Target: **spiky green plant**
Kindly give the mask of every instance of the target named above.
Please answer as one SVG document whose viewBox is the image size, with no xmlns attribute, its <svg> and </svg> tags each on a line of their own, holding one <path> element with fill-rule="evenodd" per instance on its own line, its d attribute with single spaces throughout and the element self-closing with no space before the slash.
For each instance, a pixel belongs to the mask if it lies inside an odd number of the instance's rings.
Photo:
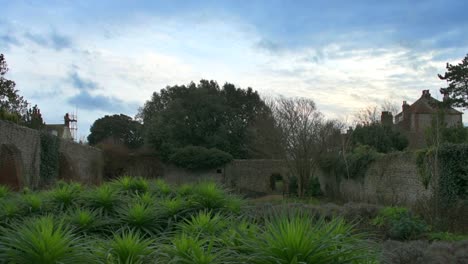
<svg viewBox="0 0 468 264">
<path fill-rule="evenodd" d="M 202 208 L 215 210 L 224 208 L 226 204 L 226 195 L 224 191 L 213 182 L 201 182 L 194 186 L 194 194 L 192 198 L 196 205 Z"/>
<path fill-rule="evenodd" d="M 106 263 L 138 264 L 150 263 L 153 258 L 155 254 L 154 246 L 153 245 L 154 241 L 150 239 L 144 237 L 138 232 L 131 230 L 126 230 L 121 233 L 115 234 L 110 242 L 106 243 L 104 252 L 106 252 L 104 258 Z"/>
<path fill-rule="evenodd" d="M 142 178 L 138 177 L 123 176 L 113 181 L 112 183 L 117 189 L 126 194 L 137 193 L 143 193 L 147 191 L 148 191 L 149 185 L 147 180 Z"/>
<path fill-rule="evenodd" d="M 153 181 L 151 185 L 151 191 L 156 195 L 163 197 L 168 196 L 172 193 L 172 189 L 171 188 L 164 180 L 160 179 L 157 179 Z"/>
<path fill-rule="evenodd" d="M 131 229 L 134 229 L 143 233 L 152 235 L 158 233 L 163 227 L 163 219 L 161 219 L 161 215 L 156 208 L 150 205 L 138 201 L 136 202 L 131 202 L 125 205 L 118 209 L 117 215 L 119 224 L 123 227 L 127 227 Z"/>
<path fill-rule="evenodd" d="M 12 198 L 13 199 L 4 200 L 0 202 L 0 224 L 7 224 L 20 217 L 24 215 L 25 211 L 24 208 L 20 202 L 16 199 Z"/>
<path fill-rule="evenodd" d="M 228 250 L 215 247 L 218 242 L 216 238 L 202 239 L 195 234 L 190 234 L 182 233 L 172 238 L 169 245 L 162 245 L 160 256 L 158 256 L 159 262 L 157 263 L 169 263 L 192 264 L 207 264 L 230 263 L 230 258 L 231 254 Z"/>
<path fill-rule="evenodd" d="M 363 235 L 354 233 L 352 226 L 345 223 L 343 219 L 336 218 L 327 223 L 324 219 L 312 221 L 313 217 L 304 213 L 294 212 L 289 214 L 276 215 L 267 219 L 263 234 L 253 241 L 247 242 L 253 249 L 253 258 L 250 263 L 268 264 L 271 263 L 279 264 L 294 263 L 376 263 L 376 255 L 374 251 Z"/>
<path fill-rule="evenodd" d="M 103 215 L 99 211 L 87 208 L 74 208 L 74 210 L 70 210 L 67 215 L 66 218 L 71 226 L 72 226 L 79 232 L 87 233 L 95 231 L 104 226 L 106 222 Z"/>
<path fill-rule="evenodd" d="M 117 189 L 107 183 L 96 188 L 91 190 L 84 195 L 85 204 L 91 208 L 102 210 L 106 214 L 114 212 L 115 208 L 122 202 Z"/>
<path fill-rule="evenodd" d="M 182 217 L 187 210 L 188 205 L 187 201 L 182 198 L 178 197 L 174 197 L 176 198 L 166 198 L 159 201 L 158 203 L 161 208 L 163 208 L 168 218 L 173 218 Z"/>
<path fill-rule="evenodd" d="M 1 228 L 2 235 L 0 238 L 0 258 L 7 263 L 34 263 L 39 264 L 62 263 L 94 263 L 94 258 L 87 244 L 68 227 L 61 221 L 54 220 L 52 216 L 44 216 L 42 217 L 30 219 L 23 223 L 18 221 L 9 228 Z"/>
<path fill-rule="evenodd" d="M 219 234 L 227 228 L 229 221 L 226 217 L 222 217 L 219 213 L 214 214 L 210 211 L 200 211 L 195 215 L 191 215 L 190 219 L 186 219 L 181 223 L 179 225 L 180 230 L 185 233 L 190 234 L 200 234 L 202 237 L 207 236 L 213 236 Z"/>
<path fill-rule="evenodd" d="M 38 193 L 29 192 L 21 196 L 22 200 L 22 204 L 23 202 L 24 206 L 29 213 L 38 213 L 42 212 L 45 206 L 44 198 L 42 194 Z"/>
<path fill-rule="evenodd" d="M 180 196 L 185 197 L 192 195 L 194 191 L 193 185 L 186 184 L 182 184 L 176 189 L 176 193 Z"/>
<path fill-rule="evenodd" d="M 51 203 L 55 209 L 62 210 L 68 209 L 70 207 L 77 204 L 80 200 L 80 195 L 83 189 L 79 183 L 71 183 L 59 182 L 56 187 L 48 192 L 48 195 L 50 198 Z"/>
<path fill-rule="evenodd" d="M 4 198 L 5 197 L 9 194 L 10 194 L 11 191 L 9 187 L 5 185 L 0 185 L 0 199 Z"/>
</svg>

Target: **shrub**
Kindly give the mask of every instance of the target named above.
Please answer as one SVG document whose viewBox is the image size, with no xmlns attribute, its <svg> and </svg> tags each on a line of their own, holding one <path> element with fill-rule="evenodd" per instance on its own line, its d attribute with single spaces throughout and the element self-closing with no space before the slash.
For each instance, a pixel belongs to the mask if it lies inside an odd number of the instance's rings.
<svg viewBox="0 0 468 264">
<path fill-rule="evenodd" d="M 8 196 L 9 195 L 11 191 L 9 187 L 4 185 L 0 185 L 0 199 L 1 199 Z"/>
<path fill-rule="evenodd" d="M 1 233 L 3 234 L 0 238 L 0 244 L 2 249 L 0 252 L 0 259 L 8 263 L 35 263 L 39 264 L 60 263 L 88 263 L 93 262 L 93 257 L 87 244 L 80 237 L 76 235 L 61 221 L 54 220 L 51 216 L 39 217 L 41 218 L 29 219 L 25 223 L 17 222 L 9 228 L 2 228 Z"/>
<path fill-rule="evenodd" d="M 27 193 L 22 196 L 22 204 L 23 202 L 25 208 L 30 212 L 28 213 L 39 213 L 45 209 L 44 207 L 45 205 L 44 199 L 43 195 L 36 193 Z"/>
<path fill-rule="evenodd" d="M 94 231 L 105 224 L 107 224 L 103 220 L 103 216 L 97 211 L 85 208 L 77 208 L 70 211 L 66 218 L 68 221 L 77 231 L 85 233 Z"/>
<path fill-rule="evenodd" d="M 428 229 L 427 225 L 420 219 L 412 215 L 408 209 L 399 207 L 385 207 L 379 211 L 378 216 L 373 219 L 371 223 L 381 229 L 385 232 L 387 236 L 393 239 L 406 240 L 415 238 L 419 236 L 423 233 Z"/>
<path fill-rule="evenodd" d="M 138 177 L 123 176 L 113 181 L 112 183 L 118 190 L 127 194 L 134 193 L 143 193 L 147 191 L 148 191 L 149 185 L 148 181 L 145 179 Z"/>
<path fill-rule="evenodd" d="M 321 186 L 318 177 L 310 177 L 306 191 L 306 195 L 315 197 L 317 196 L 321 196 L 322 194 Z"/>
<path fill-rule="evenodd" d="M 82 191 L 82 186 L 77 183 L 72 183 L 58 182 L 56 187 L 48 192 L 48 195 L 51 200 L 52 206 L 59 210 L 64 210 L 72 206 L 77 204 L 80 200 L 80 195 Z"/>
<path fill-rule="evenodd" d="M 119 234 L 114 234 L 112 239 L 104 248 L 104 256 L 106 263 L 137 264 L 150 263 L 154 254 L 153 240 L 144 238 L 140 233 L 132 230 L 126 230 Z"/>
<path fill-rule="evenodd" d="M 180 230 L 184 233 L 191 234 L 198 234 L 202 237 L 214 236 L 218 235 L 225 230 L 228 224 L 228 220 L 224 217 L 223 217 L 218 213 L 214 214 L 209 211 L 199 211 L 196 215 L 192 215 L 189 219 L 185 219 L 179 226 Z"/>
<path fill-rule="evenodd" d="M 118 218 L 119 224 L 126 228 L 133 229 L 137 231 L 145 234 L 152 235 L 158 233 L 162 228 L 162 221 L 161 216 L 158 212 L 154 207 L 144 203 L 136 201 L 138 202 L 131 202 L 125 205 L 118 209 Z"/>
<path fill-rule="evenodd" d="M 84 195 L 85 204 L 91 208 L 102 210 L 106 214 L 114 212 L 115 208 L 120 204 L 121 200 L 117 189 L 112 186 L 108 184 L 105 184 L 91 190 Z"/>
<path fill-rule="evenodd" d="M 58 178 L 59 168 L 59 148 L 60 142 L 59 138 L 55 136 L 45 132 L 40 132 L 40 151 L 41 149 L 40 156 L 40 178 L 42 185 L 48 185 L 54 181 Z"/>
<path fill-rule="evenodd" d="M 323 218 L 315 221 L 312 220 L 313 216 L 295 211 L 288 213 L 274 214 L 267 218 L 263 233 L 260 234 L 257 239 L 249 242 L 253 249 L 253 257 L 251 263 L 263 263 L 261 264 L 274 263 L 352 263 L 371 262 L 376 260 L 376 255 L 370 244 L 364 241 L 365 237 L 361 234 L 356 234 L 350 225 L 346 224 L 342 218 L 335 218 L 327 223 Z"/>
<path fill-rule="evenodd" d="M 232 161 L 233 157 L 228 153 L 215 148 L 208 149 L 204 147 L 194 146 L 187 146 L 187 147 L 176 149 L 174 153 L 170 157 L 170 162 L 174 163 L 177 166 L 191 170 L 210 169 L 222 166 Z"/>
</svg>

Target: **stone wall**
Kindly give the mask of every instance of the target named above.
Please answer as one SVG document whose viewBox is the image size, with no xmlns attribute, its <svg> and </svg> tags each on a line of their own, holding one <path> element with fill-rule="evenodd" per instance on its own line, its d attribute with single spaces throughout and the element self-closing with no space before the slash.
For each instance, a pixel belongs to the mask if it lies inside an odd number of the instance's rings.
<svg viewBox="0 0 468 264">
<path fill-rule="evenodd" d="M 0 120 L 0 167 L 0 174 L 0 185 L 2 183 L 11 185 L 12 177 L 18 177 L 19 187 L 11 186 L 16 189 L 20 187 L 38 188 L 41 182 L 40 175 L 40 154 L 41 150 L 40 135 L 39 131 L 20 126 L 10 122 Z M 73 180 L 88 184 L 99 183 L 102 179 L 102 158 L 101 151 L 97 149 L 65 140 L 61 140 L 59 149 L 60 161 L 59 178 L 66 180 Z M 15 163 L 13 167 L 11 161 Z"/>
<path fill-rule="evenodd" d="M 414 153 L 392 153 L 384 156 L 370 165 L 363 179 L 344 179 L 339 182 L 339 191 L 342 198 L 347 201 L 354 201 L 383 204 L 386 205 L 405 205 L 409 206 L 413 205 L 419 200 L 426 199 L 432 195 L 430 189 L 425 189 L 420 179 Z M 332 184 L 329 179 L 326 179 L 327 176 L 322 176 L 321 182 L 328 184 Z"/>
<path fill-rule="evenodd" d="M 176 167 L 172 165 L 164 165 L 163 179 L 169 183 L 178 185 L 186 183 L 193 183 L 208 180 L 216 182 L 224 185 L 224 168 L 211 169 L 211 170 L 192 171 Z"/>
<path fill-rule="evenodd" d="M 7 148 L 14 149 L 17 153 L 14 161 L 22 165 L 16 170 L 21 170 L 19 181 L 21 186 L 28 186 L 34 188 L 39 185 L 40 152 L 40 139 L 39 132 L 25 127 L 19 126 L 10 122 L 2 121 L 0 119 L 0 145 L 3 145 Z M 3 151 L 1 155 L 5 157 L 6 153 Z M 9 175 L 2 175 L 2 177 L 12 177 Z M 6 164 L 1 166 L 7 166 Z"/>
<path fill-rule="evenodd" d="M 225 166 L 225 171 L 224 182 L 227 186 L 240 192 L 266 194 L 273 193 L 270 183 L 271 178 L 274 174 L 278 174 L 284 179 L 284 186 L 287 186 L 287 181 L 289 177 L 289 171 L 285 161 L 281 160 L 272 160 L 261 159 L 257 160 L 235 160 Z"/>
</svg>

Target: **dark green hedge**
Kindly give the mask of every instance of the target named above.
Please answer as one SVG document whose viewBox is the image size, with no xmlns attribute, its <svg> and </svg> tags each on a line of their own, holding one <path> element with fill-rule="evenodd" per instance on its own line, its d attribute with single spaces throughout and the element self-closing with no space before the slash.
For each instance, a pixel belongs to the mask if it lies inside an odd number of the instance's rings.
<svg viewBox="0 0 468 264">
<path fill-rule="evenodd" d="M 40 132 L 40 150 L 41 148 L 40 157 L 40 180 L 42 185 L 46 185 L 51 183 L 58 177 L 59 171 L 59 150 L 60 142 L 59 138 L 53 135 L 49 134 L 45 132 Z"/>
<path fill-rule="evenodd" d="M 441 202 L 448 204 L 450 204 L 458 200 L 464 200 L 468 199 L 468 144 L 443 144 L 438 151 L 439 169 L 439 181 L 438 187 L 441 198 Z"/>
<path fill-rule="evenodd" d="M 229 162 L 234 158 L 228 153 L 215 148 L 208 149 L 204 147 L 194 146 L 187 146 L 187 147 L 176 149 L 174 153 L 170 157 L 170 161 L 177 166 L 180 167 L 192 170 L 210 169 L 218 167 L 224 165 Z"/>
</svg>

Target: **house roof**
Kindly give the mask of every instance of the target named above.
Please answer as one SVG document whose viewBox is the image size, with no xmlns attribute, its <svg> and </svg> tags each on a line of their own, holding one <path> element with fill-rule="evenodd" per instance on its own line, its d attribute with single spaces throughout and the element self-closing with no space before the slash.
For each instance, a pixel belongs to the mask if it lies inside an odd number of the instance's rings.
<svg viewBox="0 0 468 264">
<path fill-rule="evenodd" d="M 455 115 L 459 115 L 463 114 L 463 113 L 449 106 L 442 106 L 444 108 L 438 108 L 442 105 L 440 101 L 434 98 L 430 95 L 429 90 L 423 90 L 423 93 L 421 97 L 411 105 L 409 107 L 408 111 L 412 113 L 425 114 L 434 114 L 438 112 L 438 110 L 443 110 L 445 114 Z M 398 116 L 402 114 L 403 113 L 399 113 Z"/>
</svg>

